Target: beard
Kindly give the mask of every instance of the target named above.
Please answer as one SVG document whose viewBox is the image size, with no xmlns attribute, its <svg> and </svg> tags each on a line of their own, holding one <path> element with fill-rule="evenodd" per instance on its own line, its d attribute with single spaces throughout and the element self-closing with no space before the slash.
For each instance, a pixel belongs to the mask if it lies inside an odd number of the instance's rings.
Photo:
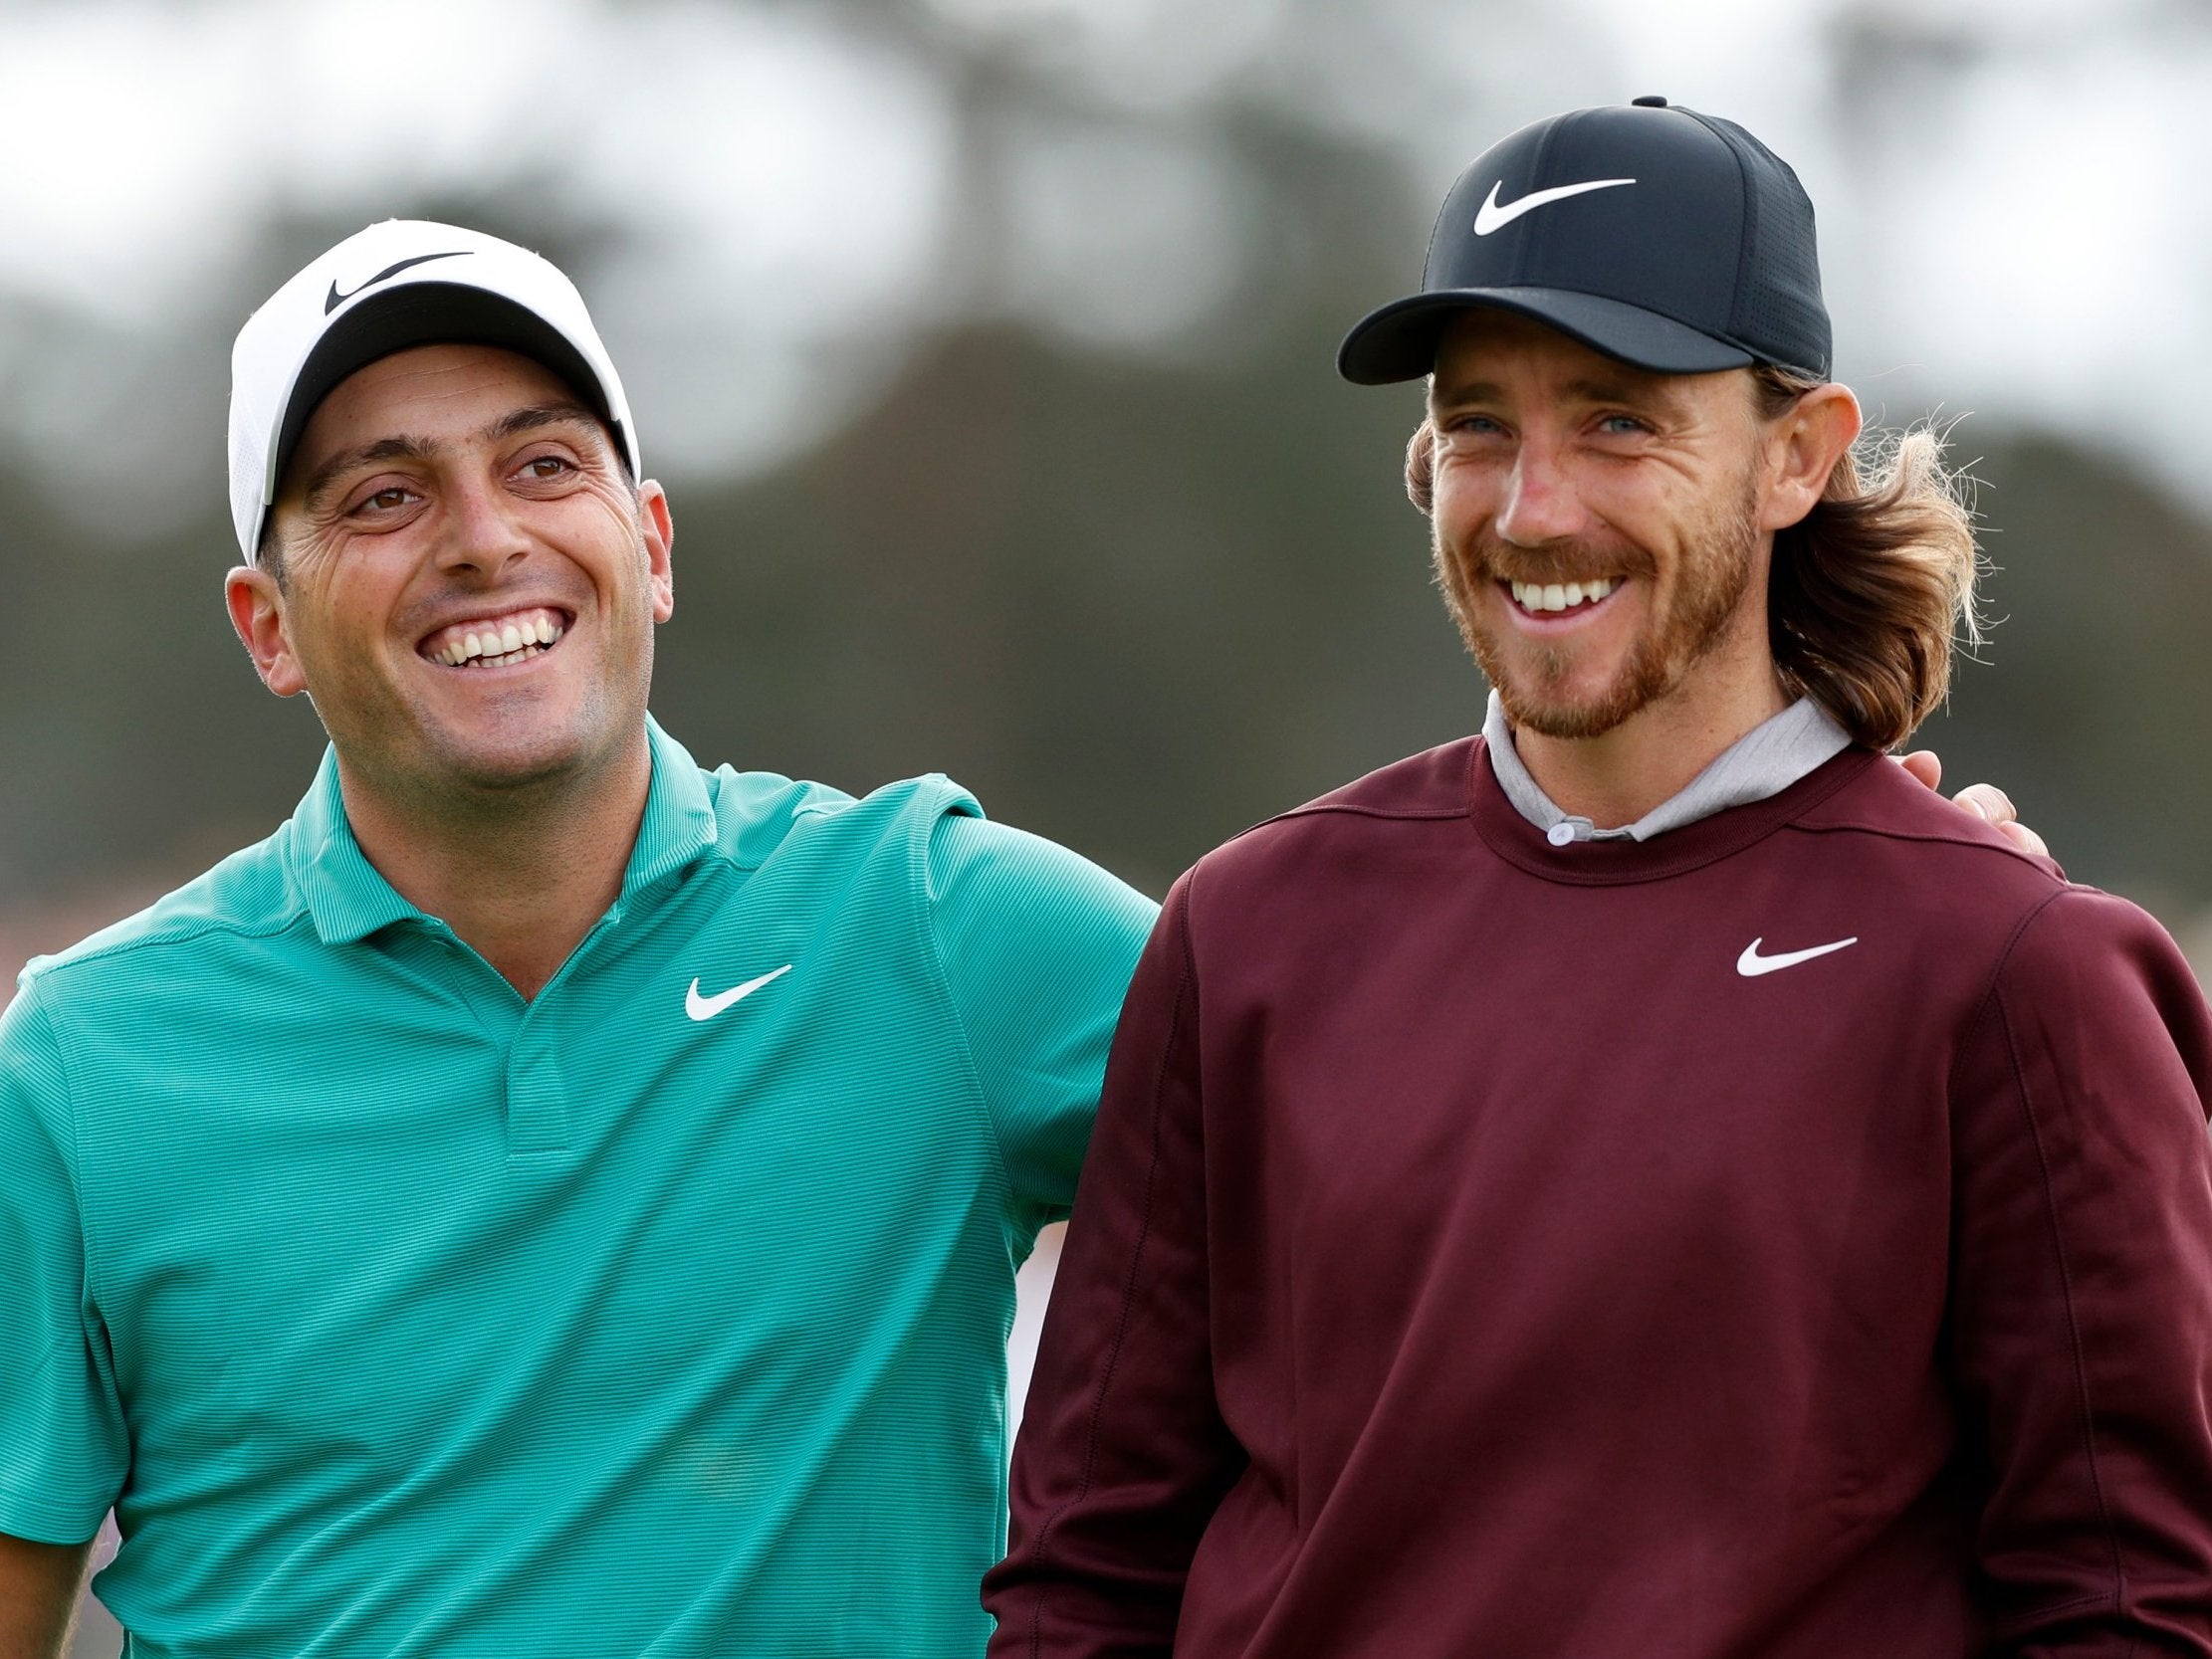
<svg viewBox="0 0 2212 1659">
<path fill-rule="evenodd" d="M 1738 491 L 1698 521 L 1686 524 L 1678 541 L 1677 578 L 1663 606 L 1649 619 L 1611 683 L 1594 696 L 1569 691 L 1577 661 L 1575 651 L 1513 636 L 1484 623 L 1480 601 L 1483 591 L 1503 579 L 1564 583 L 1613 575 L 1651 579 L 1658 565 L 1646 549 L 1630 545 L 1612 548 L 1568 540 L 1521 548 L 1485 535 L 1461 551 L 1446 547 L 1439 532 L 1433 541 L 1438 579 L 1464 642 L 1492 687 L 1511 726 L 1559 738 L 1590 738 L 1606 733 L 1674 690 L 1725 635 L 1750 586 L 1758 535 L 1753 483 L 1747 475 Z"/>
</svg>

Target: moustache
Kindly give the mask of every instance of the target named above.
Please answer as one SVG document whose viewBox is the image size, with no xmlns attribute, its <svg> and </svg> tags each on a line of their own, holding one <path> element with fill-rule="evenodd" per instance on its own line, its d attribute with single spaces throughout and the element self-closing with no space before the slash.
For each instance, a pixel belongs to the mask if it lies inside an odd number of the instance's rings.
<svg viewBox="0 0 2212 1659">
<path fill-rule="evenodd" d="M 1461 560 L 1469 575 L 1479 579 L 1537 584 L 1566 584 L 1610 578 L 1654 575 L 1657 565 L 1646 552 L 1633 546 L 1599 547 L 1579 542 L 1556 542 L 1537 547 L 1523 547 L 1484 537 L 1465 547 Z"/>
</svg>

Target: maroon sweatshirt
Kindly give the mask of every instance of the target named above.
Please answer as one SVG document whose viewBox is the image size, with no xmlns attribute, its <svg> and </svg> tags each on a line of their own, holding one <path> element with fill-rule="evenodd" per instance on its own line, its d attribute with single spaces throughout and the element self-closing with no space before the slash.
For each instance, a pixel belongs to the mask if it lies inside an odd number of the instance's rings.
<svg viewBox="0 0 2212 1659">
<path fill-rule="evenodd" d="M 1959 1659 L 1965 1655 L 2212 1655 L 2212 1169 L 2205 1121 L 2212 1025 L 2192 974 L 2162 931 L 2132 906 L 2066 881 L 1866 750 L 1848 750 L 1781 793 L 1650 840 L 1553 846 L 1513 809 L 1471 738 L 1401 762 L 1230 842 L 1178 883 L 1137 974 L 1118 1034 L 1013 1466 L 1010 1555 L 985 1581 L 998 1655 L 1306 1659 Z"/>
</svg>

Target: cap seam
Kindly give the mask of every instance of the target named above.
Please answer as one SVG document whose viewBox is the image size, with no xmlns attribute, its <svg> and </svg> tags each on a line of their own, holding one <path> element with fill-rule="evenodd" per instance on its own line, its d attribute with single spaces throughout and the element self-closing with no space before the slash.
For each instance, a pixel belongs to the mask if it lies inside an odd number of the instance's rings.
<svg viewBox="0 0 2212 1659">
<path fill-rule="evenodd" d="M 1429 288 L 1430 278 L 1446 217 L 1452 210 L 1453 194 L 1448 188 L 1434 220 L 1430 239 L 1424 258 L 1422 284 L 1424 292 Z"/>
<path fill-rule="evenodd" d="M 1532 270 L 1544 268 L 1538 252 L 1547 250 L 1555 222 L 1541 217 L 1524 220 L 1524 233 L 1515 241 L 1511 283 L 1503 286 L 1530 286 L 1528 280 Z M 1524 194 L 1540 187 L 1540 181 L 1551 176 L 1550 162 L 1554 149 L 1568 126 L 1567 119 L 1563 118 L 1550 124 L 1539 137 L 1532 161 L 1532 175 L 1521 188 Z"/>
<path fill-rule="evenodd" d="M 1719 124 L 1698 111 L 1682 109 L 1721 142 L 1736 167 L 1739 185 L 1739 242 L 1736 267 L 1730 293 L 1726 325 L 1729 338 L 1751 352 L 1759 361 L 1772 361 L 1773 353 L 1742 343 L 1739 319 L 1746 279 L 1752 264 L 1752 251 L 1758 235 L 1756 195 L 1745 158 L 1739 146 Z"/>
</svg>

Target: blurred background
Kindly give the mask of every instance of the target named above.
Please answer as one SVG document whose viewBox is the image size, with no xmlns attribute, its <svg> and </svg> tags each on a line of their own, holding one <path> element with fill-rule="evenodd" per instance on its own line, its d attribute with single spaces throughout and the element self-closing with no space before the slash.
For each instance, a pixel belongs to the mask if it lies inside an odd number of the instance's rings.
<svg viewBox="0 0 2212 1659">
<path fill-rule="evenodd" d="M 458 219 L 541 249 L 579 281 L 628 384 L 649 467 L 673 491 L 680 608 L 662 635 L 657 714 L 703 759 L 816 777 L 855 791 L 924 769 L 951 772 L 1001 818 L 1068 843 L 1156 895 L 1199 853 L 1257 818 L 1479 724 L 1482 690 L 1428 584 L 1426 530 L 1397 482 L 1419 388 L 1352 389 L 1331 368 L 1345 325 L 1416 284 L 1435 206 L 1463 162 L 1509 128 L 1560 108 L 1654 93 L 1742 120 L 1796 166 L 1818 206 L 1840 370 L 1879 420 L 1944 422 L 1979 485 L 1997 628 L 1923 736 L 1961 782 L 1999 780 L 2077 878 L 2131 896 L 2212 960 L 2212 485 L 2195 385 L 2212 343 L 2211 8 L 2197 0 L 1587 0 L 1549 5 L 1478 0 L 0 0 L 0 970 L 71 941 L 275 826 L 303 792 L 323 743 L 311 709 L 263 693 L 221 615 L 220 578 L 234 556 L 222 478 L 228 341 L 248 311 L 301 262 L 365 222 L 394 215 Z M 80 1651 L 114 1651 L 96 1609 Z"/>
</svg>

